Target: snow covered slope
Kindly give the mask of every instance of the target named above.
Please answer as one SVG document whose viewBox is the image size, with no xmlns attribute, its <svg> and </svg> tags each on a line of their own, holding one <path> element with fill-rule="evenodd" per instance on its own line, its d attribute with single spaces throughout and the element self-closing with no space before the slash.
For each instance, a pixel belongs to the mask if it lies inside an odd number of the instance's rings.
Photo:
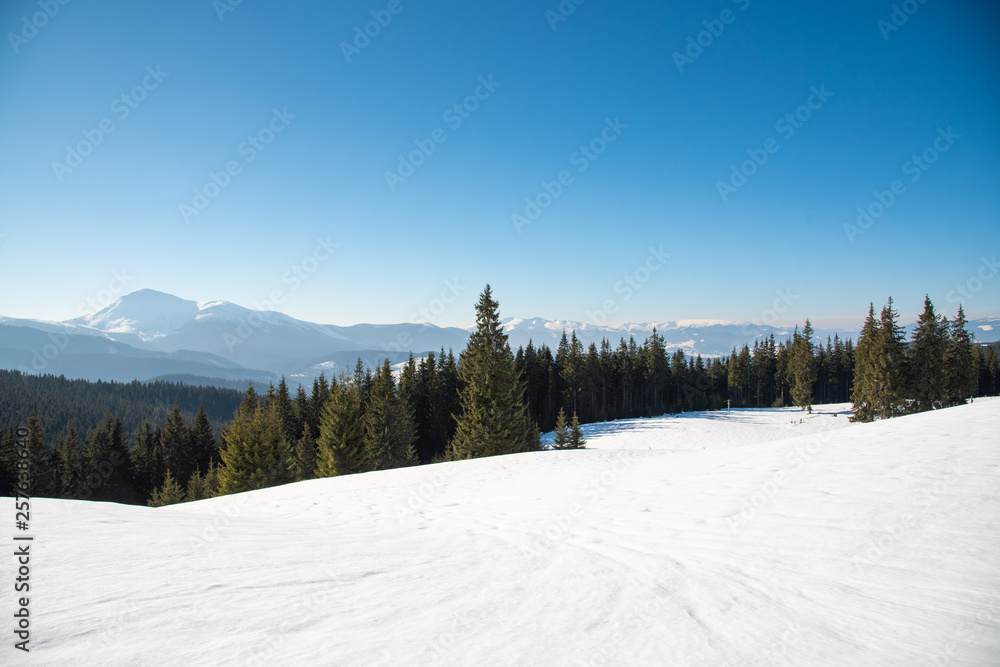
<svg viewBox="0 0 1000 667">
<path fill-rule="evenodd" d="M 808 417 L 794 410 L 754 410 L 590 425 L 588 450 L 549 451 L 320 480 L 162 509 L 36 499 L 33 510 L 32 652 L 28 661 L 6 641 L 0 650 L 0 664 L 441 665 L 1000 665 L 1000 400 L 977 400 L 975 404 L 868 425 L 849 424 L 830 407 Z M 10 581 L 14 558 L 0 559 L 3 581 Z M 12 602 L 7 595 L 3 614 L 10 624 Z"/>
</svg>

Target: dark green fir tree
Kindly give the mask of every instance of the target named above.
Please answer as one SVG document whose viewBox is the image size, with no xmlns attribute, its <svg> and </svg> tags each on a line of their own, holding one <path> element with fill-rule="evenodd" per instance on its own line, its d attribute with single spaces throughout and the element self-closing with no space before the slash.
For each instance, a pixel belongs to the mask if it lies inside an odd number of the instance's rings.
<svg viewBox="0 0 1000 667">
<path fill-rule="evenodd" d="M 492 299 L 491 287 L 487 284 L 476 307 L 477 328 L 469 337 L 466 349 L 460 356 L 460 378 L 463 384 L 460 396 L 462 412 L 458 417 L 456 431 L 451 443 L 451 458 L 465 459 L 526 451 L 534 439 L 533 428 L 528 418 L 525 400 L 525 386 L 515 366 L 514 358 L 500 320 L 498 303 Z"/>
</svg>

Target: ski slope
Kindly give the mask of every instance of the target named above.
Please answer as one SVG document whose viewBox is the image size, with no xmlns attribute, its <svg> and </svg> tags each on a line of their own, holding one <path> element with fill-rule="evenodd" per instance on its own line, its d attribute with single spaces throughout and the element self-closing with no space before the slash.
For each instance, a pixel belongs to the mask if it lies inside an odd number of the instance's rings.
<svg viewBox="0 0 1000 667">
<path fill-rule="evenodd" d="M 848 424 L 845 406 L 824 406 L 811 416 L 791 409 L 705 413 L 587 425 L 588 450 L 540 452 L 321 480 L 160 509 L 60 500 L 33 501 L 32 654 L 13 651 L 11 636 L 0 649 L 0 663 L 42 665 L 852 665 L 1000 665 L 1000 400 L 979 400 L 975 404 L 872 424 Z M 4 581 L 9 582 L 13 558 L 0 560 Z M 5 594 L 7 625 L 13 604 Z"/>
</svg>

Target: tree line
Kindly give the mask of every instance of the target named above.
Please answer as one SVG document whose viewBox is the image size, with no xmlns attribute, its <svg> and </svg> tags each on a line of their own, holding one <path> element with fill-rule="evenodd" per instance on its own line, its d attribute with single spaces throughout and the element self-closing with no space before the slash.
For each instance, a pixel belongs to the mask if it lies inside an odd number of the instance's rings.
<svg viewBox="0 0 1000 667">
<path fill-rule="evenodd" d="M 450 351 L 410 360 L 395 374 L 387 361 L 373 371 L 359 360 L 353 371 L 330 380 L 320 375 L 309 394 L 300 384 L 293 396 L 284 378 L 261 396 L 251 385 L 242 393 L 204 394 L 210 399 L 235 403 L 229 419 L 211 418 L 202 404 L 195 413 L 183 411 L 178 398 L 161 419 L 137 421 L 134 410 L 127 413 L 133 428 L 111 411 L 84 432 L 68 419 L 58 438 L 49 438 L 34 412 L 26 418 L 35 495 L 161 505 L 262 488 L 307 479 L 541 449 L 541 431 L 554 430 L 557 449 L 584 446 L 580 423 L 726 407 L 764 407 L 853 401 L 854 419 L 863 421 L 958 404 L 970 395 L 996 394 L 1000 378 L 995 347 L 975 345 L 961 309 L 953 320 L 937 316 L 928 298 L 911 342 L 906 342 L 891 300 L 876 320 L 872 304 L 857 345 L 836 338 L 817 345 L 809 320 L 786 341 L 764 338 L 720 358 L 689 357 L 680 349 L 668 352 L 662 336 L 655 331 L 641 345 L 632 338 L 613 347 L 607 339 L 584 350 L 575 333 L 564 334 L 555 352 L 530 343 L 513 354 L 500 321 L 499 308 L 488 285 L 476 306 L 477 326 L 458 358 Z M 0 493 L 11 493 L 16 465 L 12 455 L 15 426 L 25 423 L 7 416 L 0 434 Z M 117 386 L 124 393 L 138 391 L 136 383 Z M 153 383 L 160 401 L 170 389 Z M 48 379 L 58 395 L 67 385 Z M 66 393 L 39 403 L 68 400 Z"/>
</svg>

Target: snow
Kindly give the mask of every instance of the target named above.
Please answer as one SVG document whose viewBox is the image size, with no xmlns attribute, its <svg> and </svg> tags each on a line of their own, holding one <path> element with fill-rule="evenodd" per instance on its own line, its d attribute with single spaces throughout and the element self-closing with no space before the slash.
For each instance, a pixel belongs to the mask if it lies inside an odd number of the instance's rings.
<svg viewBox="0 0 1000 667">
<path fill-rule="evenodd" d="M 976 400 L 975 404 L 870 424 L 848 424 L 843 406 L 823 407 L 810 416 L 794 410 L 741 410 L 586 425 L 587 450 L 548 451 L 319 480 L 160 509 L 41 499 L 33 504 L 32 652 L 28 661 L 4 645 L 0 663 L 49 665 L 105 664 L 624 665 L 996 665 L 1000 654 L 1000 400 Z M 8 582 L 14 558 L 0 559 L 0 572 Z"/>
</svg>

